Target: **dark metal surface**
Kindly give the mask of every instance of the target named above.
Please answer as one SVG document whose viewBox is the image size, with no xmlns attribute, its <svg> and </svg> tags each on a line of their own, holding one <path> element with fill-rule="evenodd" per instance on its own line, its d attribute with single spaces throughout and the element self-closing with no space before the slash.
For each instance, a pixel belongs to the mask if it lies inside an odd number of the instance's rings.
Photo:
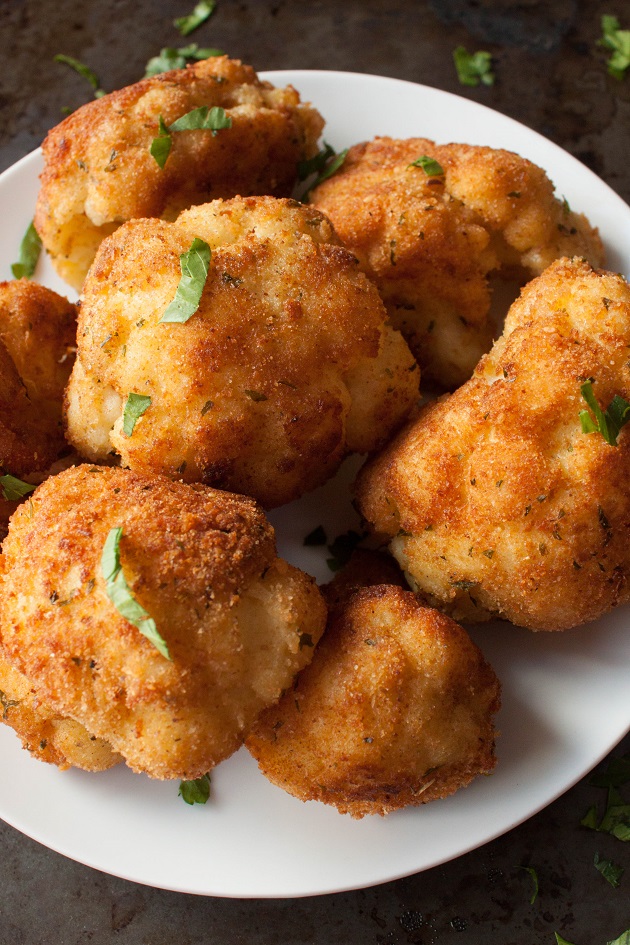
<svg viewBox="0 0 630 945">
<path fill-rule="evenodd" d="M 125 945 L 380 945 L 460 943 L 476 945 L 554 945 L 556 932 L 575 945 L 605 945 L 630 927 L 630 847 L 615 838 L 580 827 L 580 817 L 603 793 L 585 780 L 545 810 L 505 836 L 449 864 L 403 880 L 357 892 L 309 899 L 265 902 L 200 898 L 155 890 L 113 878 L 66 860 L 1 824 L 0 945 L 66 945 L 118 943 Z M 399 77 L 458 93 L 512 116 L 549 137 L 590 166 L 626 200 L 630 202 L 630 74 L 622 83 L 607 75 L 604 50 L 597 46 L 602 13 L 616 13 L 630 29 L 630 10 L 626 1 L 523 0 L 519 3 L 488 0 L 314 0 L 306 5 L 292 0 L 219 0 L 216 15 L 190 38 L 202 45 L 217 46 L 261 70 L 284 68 L 340 69 Z M 107 91 L 140 79 L 147 60 L 165 46 L 184 45 L 171 21 L 193 9 L 194 0 L 0 0 L 0 170 L 38 145 L 48 129 L 60 120 L 62 106 L 75 108 L 91 96 L 86 80 L 52 60 L 61 51 L 90 65 Z M 452 50 L 459 45 L 492 52 L 496 77 L 494 87 L 465 88 L 459 84 L 452 65 Z M 618 889 L 609 885 L 592 865 L 596 853 L 629 868 Z M 535 868 L 541 889 L 534 903 L 532 877 L 522 866 Z M 613 753 L 630 751 L 630 736 Z"/>
</svg>

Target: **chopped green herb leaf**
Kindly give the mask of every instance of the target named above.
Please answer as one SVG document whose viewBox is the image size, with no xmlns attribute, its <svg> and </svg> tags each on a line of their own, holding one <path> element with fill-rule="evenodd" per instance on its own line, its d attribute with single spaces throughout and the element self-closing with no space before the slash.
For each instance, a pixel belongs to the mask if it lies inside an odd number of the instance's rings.
<svg viewBox="0 0 630 945">
<path fill-rule="evenodd" d="M 158 135 L 152 140 L 149 151 L 161 169 L 164 167 L 171 151 L 172 143 L 172 139 L 169 130 L 165 124 L 161 114 L 158 118 Z"/>
<path fill-rule="evenodd" d="M 327 540 L 326 532 L 323 527 L 320 525 L 314 529 L 305 537 L 303 542 L 304 546 L 321 546 L 326 544 Z"/>
<path fill-rule="evenodd" d="M 630 782 L 630 753 L 610 760 L 605 772 L 593 775 L 590 780 L 590 784 L 597 787 L 620 787 L 626 783 Z"/>
<path fill-rule="evenodd" d="M 299 162 L 297 167 L 299 180 L 304 181 L 313 174 L 321 172 L 330 159 L 335 156 L 335 152 L 331 145 L 324 141 L 324 147 L 313 157 Z"/>
<path fill-rule="evenodd" d="M 306 647 L 310 648 L 314 647 L 314 642 L 311 634 L 305 633 L 301 633 L 299 640 L 299 648 L 300 650 Z"/>
<path fill-rule="evenodd" d="M 13 700 L 9 699 L 5 693 L 0 689 L 0 704 L 2 707 L 2 719 L 6 721 L 8 710 L 11 708 L 16 707 L 20 704 L 19 700 Z"/>
<path fill-rule="evenodd" d="M 581 825 L 590 829 L 597 830 L 598 828 L 599 819 L 597 815 L 597 808 L 593 805 L 588 810 L 580 822 Z"/>
<path fill-rule="evenodd" d="M 128 395 L 123 412 L 123 430 L 126 436 L 131 437 L 137 421 L 146 411 L 151 404 L 151 397 L 132 392 Z"/>
<path fill-rule="evenodd" d="M 630 30 L 621 30 L 617 17 L 610 15 L 603 15 L 601 19 L 602 37 L 598 43 L 612 53 L 608 61 L 608 71 L 610 75 L 620 80 L 624 78 L 625 72 L 630 66 Z"/>
<path fill-rule="evenodd" d="M 190 130 L 209 130 L 216 134 L 218 130 L 231 127 L 232 121 L 223 108 L 215 106 L 211 108 L 205 105 L 190 111 L 179 118 L 169 126 L 169 132 L 180 132 Z"/>
<path fill-rule="evenodd" d="M 173 300 L 169 305 L 159 321 L 185 323 L 197 311 L 206 281 L 210 264 L 211 252 L 209 245 L 203 240 L 199 238 L 194 238 L 189 250 L 180 255 L 180 266 L 182 275 Z"/>
<path fill-rule="evenodd" d="M 346 158 L 349 149 L 344 149 L 336 155 L 334 151 L 329 145 L 325 145 L 324 149 L 310 161 L 303 162 L 298 166 L 298 170 L 301 180 L 311 176 L 314 171 L 319 171 L 315 181 L 310 184 L 304 192 L 301 197 L 302 202 L 308 203 L 311 191 L 335 174 L 342 166 Z M 312 161 L 312 170 L 306 173 L 309 169 Z"/>
<path fill-rule="evenodd" d="M 612 446 L 617 446 L 617 438 L 621 430 L 630 420 L 630 404 L 622 397 L 615 395 L 606 411 L 602 411 L 594 394 L 591 380 L 587 380 L 580 388 L 582 396 L 595 416 L 594 420 L 586 410 L 579 411 L 579 416 L 582 432 L 587 434 L 599 431 L 608 444 Z"/>
<path fill-rule="evenodd" d="M 204 416 L 210 410 L 214 407 L 214 403 L 212 400 L 208 400 L 204 405 L 201 411 L 201 415 Z"/>
<path fill-rule="evenodd" d="M 556 945 L 572 945 L 574 944 L 567 941 L 567 940 L 562 937 L 559 933 L 555 932 L 554 932 L 556 940 Z"/>
<path fill-rule="evenodd" d="M 189 61 L 198 61 L 224 54 L 221 50 L 214 48 L 201 48 L 196 43 L 192 43 L 187 46 L 176 49 L 169 47 L 162 48 L 159 55 L 150 59 L 146 66 L 145 79 L 165 72 L 184 68 Z"/>
<path fill-rule="evenodd" d="M 613 887 L 618 887 L 622 876 L 624 872 L 624 868 L 606 859 L 600 859 L 599 854 L 595 852 L 594 861 L 595 867 L 609 883 Z"/>
<path fill-rule="evenodd" d="M 477 86 L 481 83 L 485 85 L 490 86 L 494 84 L 495 78 L 492 68 L 492 58 L 490 53 L 486 51 L 479 51 L 469 54 L 464 46 L 458 46 L 453 53 L 453 59 L 460 83 L 467 86 Z"/>
<path fill-rule="evenodd" d="M 423 169 L 427 176 L 431 177 L 444 175 L 444 170 L 438 161 L 426 155 L 422 155 L 408 165 L 408 167 L 419 167 Z"/>
<path fill-rule="evenodd" d="M 258 391 L 253 390 L 249 389 L 245 389 L 245 393 L 249 398 L 255 402 L 262 402 L 268 399 L 266 395 Z"/>
<path fill-rule="evenodd" d="M 114 527 L 109 532 L 103 548 L 101 560 L 101 569 L 106 585 L 106 593 L 110 600 L 121 615 L 138 629 L 158 650 L 167 659 L 171 659 L 167 645 L 157 629 L 155 622 L 133 596 L 125 578 L 120 561 L 120 542 L 123 532 L 122 527 Z"/>
<path fill-rule="evenodd" d="M 33 220 L 31 221 L 21 241 L 19 253 L 19 258 L 17 263 L 12 264 L 11 269 L 14 278 L 19 279 L 24 277 L 29 279 L 33 276 L 41 252 L 42 244 L 41 240 L 34 226 Z"/>
<path fill-rule="evenodd" d="M 352 553 L 360 542 L 366 537 L 365 534 L 360 534 L 351 529 L 347 532 L 336 537 L 328 547 L 329 551 L 333 557 L 327 560 L 327 564 L 331 571 L 335 572 L 341 569 L 348 561 Z"/>
<path fill-rule="evenodd" d="M 62 54 L 58 54 L 54 56 L 54 61 L 60 63 L 67 65 L 78 73 L 88 81 L 94 91 L 94 97 L 99 98 L 105 95 L 105 91 L 101 88 L 99 80 L 95 73 L 89 67 L 72 57 Z"/>
<path fill-rule="evenodd" d="M 174 24 L 176 28 L 182 36 L 187 36 L 195 30 L 207 20 L 213 13 L 216 7 L 216 0 L 201 0 L 196 5 L 192 13 L 186 16 L 175 19 Z"/>
<path fill-rule="evenodd" d="M 208 801 L 210 794 L 210 775 L 206 774 L 197 779 L 187 781 L 183 779 L 180 783 L 178 794 L 188 805 L 200 804 L 204 804 Z"/>
<path fill-rule="evenodd" d="M 25 482 L 9 474 L 0 476 L 0 484 L 3 498 L 8 501 L 18 501 L 37 487 Z"/>
<path fill-rule="evenodd" d="M 619 937 L 612 941 L 605 944 L 607 945 L 630 945 L 630 929 L 626 929 Z"/>
<path fill-rule="evenodd" d="M 522 866 L 519 868 L 527 872 L 528 872 L 532 879 L 533 885 L 533 891 L 529 901 L 533 905 L 538 895 L 539 889 L 539 883 L 537 873 L 533 867 Z"/>
</svg>

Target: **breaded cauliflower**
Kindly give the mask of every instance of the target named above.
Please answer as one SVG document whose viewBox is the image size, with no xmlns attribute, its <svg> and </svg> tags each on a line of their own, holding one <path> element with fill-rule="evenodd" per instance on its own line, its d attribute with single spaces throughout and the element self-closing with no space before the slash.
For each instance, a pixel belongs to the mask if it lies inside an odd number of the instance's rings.
<svg viewBox="0 0 630 945">
<path fill-rule="evenodd" d="M 553 186 L 542 169 L 515 154 L 486 147 L 456 144 L 440 145 L 422 138 L 399 140 L 383 137 L 351 148 L 340 170 L 313 191 L 310 200 L 330 218 L 344 244 L 356 254 L 368 275 L 376 282 L 394 325 L 402 331 L 427 378 L 446 388 L 454 388 L 469 378 L 480 356 L 489 350 L 496 329 L 490 312 L 491 290 L 488 276 L 504 275 L 524 281 L 538 274 L 555 259 L 564 255 L 583 255 L 594 265 L 603 264 L 603 248 L 596 229 L 554 196 Z"/>
<path fill-rule="evenodd" d="M 312 661 L 279 703 L 263 712 L 245 743 L 268 779 L 302 800 L 321 800 L 358 819 L 368 814 L 383 814 L 410 805 L 417 805 L 452 794 L 479 774 L 491 772 L 495 764 L 493 717 L 500 705 L 500 686 L 492 670 L 464 630 L 449 618 L 420 604 L 413 593 L 384 584 L 340 594 L 333 589 L 334 604 L 325 633 Z"/>
<path fill-rule="evenodd" d="M 31 682 L 40 698 L 59 714 L 79 722 L 92 735 L 107 740 L 132 768 L 156 778 L 197 779 L 236 749 L 261 709 L 275 701 L 310 658 L 325 623 L 325 605 L 312 579 L 276 557 L 273 530 L 253 500 L 207 488 L 141 476 L 127 470 L 82 465 L 50 478 L 32 494 L 32 507 L 21 506 L 14 515 L 3 547 L 0 592 L 0 634 L 7 661 Z M 106 542 L 119 527 L 119 564 L 132 598 L 146 614 L 120 613 L 130 599 L 102 559 Z M 145 620 L 152 619 L 162 644 Z"/>
<path fill-rule="evenodd" d="M 103 243 L 84 287 L 78 336 L 78 358 L 67 391 L 67 433 L 78 452 L 92 461 L 105 461 L 114 450 L 123 464 L 139 471 L 203 482 L 256 497 L 266 508 L 286 503 L 331 477 L 348 451 L 367 452 L 378 448 L 405 419 L 418 397 L 418 369 L 403 337 L 386 323 L 386 313 L 375 286 L 358 269 L 355 258 L 340 246 L 329 221 L 317 211 L 293 200 L 259 197 L 212 202 L 183 212 L 174 223 L 144 219 L 127 223 Z M 185 324 L 159 321 L 176 293 L 181 273 L 180 258 L 196 238 L 208 242 L 212 254 L 199 307 Z M 131 432 L 125 432 L 124 411 L 130 392 L 151 400 Z"/>
<path fill-rule="evenodd" d="M 70 718 L 64 717 L 41 701 L 36 690 L 26 677 L 10 665 L 0 654 L 0 700 L 1 720 L 15 730 L 27 750 L 35 757 L 43 761 L 54 764 L 63 770 L 72 766 L 94 772 L 108 769 L 123 760 L 111 748 L 107 741 L 90 735 L 84 726 Z"/>
<path fill-rule="evenodd" d="M 50 131 L 43 145 L 45 163 L 34 223 L 58 273 L 78 291 L 101 240 L 126 220 L 143 217 L 173 218 L 184 208 L 216 198 L 256 194 L 289 196 L 297 179 L 297 163 L 317 152 L 317 141 L 324 123 L 317 110 L 301 102 L 299 94 L 290 86 L 281 90 L 259 80 L 251 67 L 225 57 L 217 57 L 144 80 L 83 106 Z M 214 130 L 172 131 L 170 153 L 162 168 L 151 153 L 152 145 L 176 120 L 201 107 L 223 109 L 231 125 Z"/>
<path fill-rule="evenodd" d="M 0 466 L 4 472 L 19 476 L 47 468 L 59 455 L 66 445 L 63 433 L 62 408 L 64 389 L 73 364 L 76 341 L 76 306 L 49 289 L 25 279 L 0 283 Z"/>
<path fill-rule="evenodd" d="M 630 288 L 621 276 L 592 269 L 584 260 L 561 259 L 524 289 L 507 316 L 504 333 L 461 390 L 428 406 L 376 459 L 361 470 L 356 488 L 360 510 L 375 530 L 389 538 L 391 548 L 413 586 L 456 619 L 475 621 L 497 616 L 535 630 L 562 630 L 592 620 L 630 599 L 630 490 L 630 434 L 623 428 L 614 446 L 599 432 L 583 433 L 581 413 L 595 421 L 581 390 L 587 383 L 604 411 L 616 395 L 630 401 Z"/>
</svg>

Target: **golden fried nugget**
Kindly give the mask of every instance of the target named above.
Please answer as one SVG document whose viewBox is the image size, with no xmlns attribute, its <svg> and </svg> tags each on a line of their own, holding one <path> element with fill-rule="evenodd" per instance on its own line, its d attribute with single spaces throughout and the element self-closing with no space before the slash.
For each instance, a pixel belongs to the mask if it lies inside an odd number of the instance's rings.
<svg viewBox="0 0 630 945">
<path fill-rule="evenodd" d="M 63 770 L 72 766 L 94 772 L 108 769 L 121 761 L 121 757 L 113 752 L 108 742 L 89 734 L 84 726 L 70 718 L 64 717 L 40 700 L 36 689 L 25 676 L 10 665 L 0 654 L 0 696 L 1 720 L 15 730 L 26 749 L 36 758 L 56 765 Z"/>
<path fill-rule="evenodd" d="M 348 452 L 368 452 L 380 447 L 401 424 L 418 398 L 418 369 L 403 337 L 386 323 L 386 313 L 375 286 L 358 269 L 356 260 L 340 245 L 328 220 L 319 212 L 293 200 L 259 197 L 212 202 L 183 212 L 175 223 L 155 220 L 132 220 L 103 242 L 85 285 L 80 318 L 77 362 L 67 390 L 67 433 L 74 447 L 88 459 L 105 462 L 114 450 L 123 464 L 137 470 L 206 483 L 253 496 L 267 508 L 285 503 L 329 479 Z M 181 274 L 180 259 L 196 237 L 207 242 L 213 251 L 199 307 L 185 324 L 160 321 L 176 291 Z M 151 401 L 131 432 L 125 432 L 124 407 L 131 392 Z"/>
<path fill-rule="evenodd" d="M 142 476 L 127 470 L 82 465 L 48 479 L 32 494 L 32 508 L 21 506 L 13 516 L 3 548 L 3 574 L 0 589 L 0 630 L 6 659 L 32 683 L 41 699 L 57 712 L 82 724 L 90 734 L 106 739 L 131 768 L 157 778 L 197 779 L 240 746 L 245 732 L 262 709 L 276 700 L 310 658 L 325 622 L 325 606 L 312 579 L 276 557 L 273 530 L 253 500 L 203 487 Z M 102 565 L 103 548 L 112 529 L 122 528 L 119 547 L 121 572 L 134 598 L 154 622 L 171 658 L 115 607 L 108 593 Z M 151 628 L 136 615 L 135 620 L 150 633 Z"/>
<path fill-rule="evenodd" d="M 461 390 L 432 404 L 359 474 L 356 489 L 360 510 L 374 530 L 389 538 L 391 549 L 413 585 L 456 619 L 476 621 L 496 616 L 535 630 L 561 630 L 592 620 L 630 599 L 630 547 L 627 536 L 630 525 L 630 435 L 622 429 L 617 445 L 610 445 L 599 432 L 583 433 L 579 414 L 588 408 L 580 388 L 591 377 L 593 393 L 604 411 L 616 395 L 630 401 L 630 288 L 621 276 L 592 269 L 585 261 L 561 259 L 525 288 L 507 316 L 504 333 Z"/>
<path fill-rule="evenodd" d="M 501 688 L 493 672 L 464 630 L 449 618 L 420 604 L 413 593 L 385 584 L 354 591 L 332 609 L 327 628 L 311 662 L 278 704 L 264 711 L 245 741 L 266 777 L 301 800 L 321 800 L 356 818 L 420 804 L 451 794 L 480 774 L 490 772 L 495 765 L 493 716 L 499 709 Z"/>
<path fill-rule="evenodd" d="M 280 89 L 259 80 L 253 68 L 223 56 L 198 62 L 183 69 L 160 74 L 86 104 L 51 130 L 43 145 L 45 163 L 35 217 L 35 225 L 58 273 L 78 291 L 101 240 L 125 220 L 143 217 L 174 218 L 182 209 L 220 197 L 257 194 L 289 196 L 296 181 L 298 162 L 316 153 L 318 139 L 324 123 L 317 110 L 301 102 L 299 94 L 291 87 Z M 173 124 L 195 108 L 223 109 L 231 126 L 212 130 L 197 129 L 172 132 L 170 154 L 162 168 L 151 153 L 152 142 Z"/>
<path fill-rule="evenodd" d="M 491 291 L 489 276 L 504 275 L 526 281 L 562 255 L 583 255 L 594 265 L 603 264 L 603 248 L 596 229 L 554 196 L 553 186 L 542 169 L 515 154 L 486 147 L 456 144 L 440 145 L 422 138 L 399 140 L 381 137 L 351 148 L 340 170 L 311 193 L 312 203 L 329 216 L 344 244 L 356 254 L 366 272 L 377 283 L 394 326 L 401 330 L 427 377 L 447 388 L 454 388 L 469 378 L 479 358 L 491 347 L 495 327 L 490 313 Z M 414 165 L 421 157 L 430 157 L 439 167 Z"/>
</svg>

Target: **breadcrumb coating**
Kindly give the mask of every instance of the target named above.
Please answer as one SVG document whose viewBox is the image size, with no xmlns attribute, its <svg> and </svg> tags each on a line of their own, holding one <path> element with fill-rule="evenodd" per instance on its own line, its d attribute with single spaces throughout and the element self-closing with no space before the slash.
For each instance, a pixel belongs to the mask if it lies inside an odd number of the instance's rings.
<svg viewBox="0 0 630 945">
<path fill-rule="evenodd" d="M 245 743 L 268 779 L 302 800 L 320 800 L 358 819 L 369 814 L 384 814 L 409 805 L 417 805 L 452 794 L 479 774 L 491 772 L 495 765 L 493 717 L 500 705 L 500 686 L 490 666 L 462 628 L 446 616 L 422 606 L 412 592 L 384 584 L 332 595 L 334 601 L 327 628 L 312 661 L 278 704 L 264 711 Z"/>
<path fill-rule="evenodd" d="M 630 435 L 622 428 L 617 446 L 610 445 L 599 432 L 583 433 L 579 413 L 588 409 L 580 388 L 589 379 L 602 410 L 606 410 L 616 394 L 630 402 L 630 287 L 620 275 L 594 270 L 583 260 L 560 259 L 524 289 L 507 316 L 504 333 L 462 389 L 429 405 L 388 447 L 359 473 L 356 489 L 360 510 L 374 530 L 384 535 L 413 586 L 456 619 L 476 621 L 498 616 L 534 630 L 562 630 L 593 620 L 629 600 L 630 548 L 627 538 L 630 521 Z"/>
<path fill-rule="evenodd" d="M 157 778 L 197 779 L 238 748 L 260 710 L 275 701 L 309 659 L 325 623 L 325 607 L 314 581 L 276 556 L 273 530 L 253 500 L 208 488 L 141 476 L 127 470 L 82 465 L 48 479 L 32 495 L 32 507 L 21 506 L 14 515 L 3 548 L 0 593 L 1 643 L 8 662 L 31 682 L 38 695 L 54 711 L 83 725 L 90 734 L 108 741 L 132 769 Z M 134 597 L 154 621 L 169 651 L 170 660 L 118 610 L 107 594 L 100 558 L 111 528 L 122 528 L 120 555 L 121 569 Z"/>
<path fill-rule="evenodd" d="M 100 241 L 126 220 L 145 217 L 175 218 L 182 209 L 217 198 L 257 194 L 289 196 L 297 178 L 297 163 L 314 155 L 324 121 L 313 107 L 300 101 L 300 95 L 290 86 L 280 89 L 260 80 L 251 67 L 225 57 L 216 57 L 146 79 L 84 105 L 50 131 L 43 145 L 45 163 L 34 223 L 59 275 L 79 291 Z M 190 111 L 204 106 L 223 109 L 232 126 L 218 130 L 190 130 L 171 134 L 171 152 L 162 168 L 151 154 L 152 141 L 160 134 L 160 118 L 167 128 Z"/>
<path fill-rule="evenodd" d="M 374 285 L 360 272 L 353 256 L 340 246 L 329 221 L 318 211 L 292 200 L 257 197 L 212 202 L 183 212 L 176 221 L 138 220 L 125 224 L 103 243 L 85 284 L 79 324 L 77 362 L 67 390 L 67 430 L 70 441 L 83 456 L 94 461 L 107 461 L 114 450 L 123 464 L 139 471 L 206 483 L 256 497 L 266 508 L 286 503 L 330 478 L 348 452 L 368 452 L 379 448 L 403 422 L 418 399 L 419 370 L 402 336 L 386 323 L 386 311 Z M 181 274 L 180 258 L 196 237 L 208 242 L 212 255 L 199 308 L 185 324 L 159 322 L 175 294 Z M 130 392 L 152 399 L 130 435 L 123 428 L 124 407 Z"/>
<path fill-rule="evenodd" d="M 556 257 L 581 255 L 595 265 L 603 265 L 603 247 L 596 229 L 554 195 L 553 186 L 544 171 L 526 159 L 505 150 L 461 144 L 439 145 L 422 137 L 402 140 L 379 137 L 351 148 L 340 170 L 311 192 L 311 202 L 329 216 L 344 244 L 356 254 L 367 274 L 376 282 L 393 323 L 404 335 L 428 379 L 449 390 L 468 380 L 481 355 L 490 349 L 495 332 L 489 276 L 504 276 L 524 281 L 540 274 Z M 413 164 L 423 156 L 435 160 L 443 173 Z"/>
</svg>

